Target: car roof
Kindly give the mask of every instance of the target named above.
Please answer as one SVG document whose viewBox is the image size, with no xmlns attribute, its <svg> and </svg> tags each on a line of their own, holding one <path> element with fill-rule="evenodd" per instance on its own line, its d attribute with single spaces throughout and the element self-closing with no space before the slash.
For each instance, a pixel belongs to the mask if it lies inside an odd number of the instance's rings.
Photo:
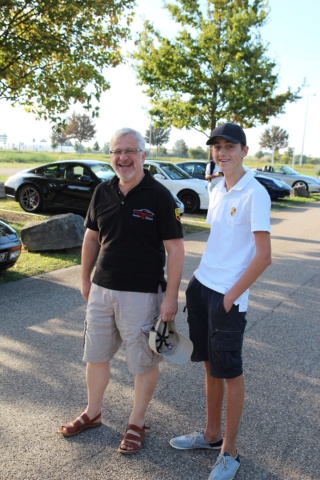
<svg viewBox="0 0 320 480">
<path fill-rule="evenodd" d="M 204 164 L 208 163 L 208 161 L 202 160 L 189 160 L 187 161 L 177 162 L 177 164 L 181 164 L 184 163 L 182 164 L 195 163 Z"/>
<path fill-rule="evenodd" d="M 110 165 L 107 161 L 102 160 L 88 159 L 84 159 L 78 158 L 80 159 L 68 159 L 57 161 L 50 163 L 50 165 L 55 164 L 62 164 L 67 162 L 70 163 L 79 163 L 79 162 L 90 165 L 90 164 L 105 163 L 109 164 Z"/>
</svg>

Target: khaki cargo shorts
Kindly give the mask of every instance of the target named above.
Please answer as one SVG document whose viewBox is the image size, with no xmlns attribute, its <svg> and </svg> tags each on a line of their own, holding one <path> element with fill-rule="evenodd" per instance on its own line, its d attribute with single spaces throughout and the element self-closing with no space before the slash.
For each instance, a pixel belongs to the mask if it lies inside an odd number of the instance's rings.
<svg viewBox="0 0 320 480">
<path fill-rule="evenodd" d="M 162 361 L 162 357 L 151 350 L 148 343 L 149 334 L 155 319 L 159 314 L 164 293 L 150 293 L 115 291 L 92 284 L 88 301 L 85 324 L 84 353 L 83 359 L 85 362 L 96 363 L 110 361 L 123 343 L 126 353 L 126 359 L 129 371 L 135 375 L 144 373 L 154 367 Z"/>
</svg>

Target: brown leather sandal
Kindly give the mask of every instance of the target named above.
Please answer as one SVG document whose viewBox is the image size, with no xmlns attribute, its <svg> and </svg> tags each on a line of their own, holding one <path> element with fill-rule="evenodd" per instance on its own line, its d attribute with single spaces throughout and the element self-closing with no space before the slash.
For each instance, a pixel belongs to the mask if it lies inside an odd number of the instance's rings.
<svg viewBox="0 0 320 480">
<path fill-rule="evenodd" d="M 141 428 L 133 424 L 128 424 L 126 431 L 117 452 L 124 454 L 133 454 L 137 452 L 142 448 L 145 437 L 145 430 L 151 427 L 144 426 Z M 128 433 L 129 430 L 136 432 L 136 434 Z"/>
<path fill-rule="evenodd" d="M 101 416 L 101 411 L 97 416 L 90 420 L 86 413 L 83 413 L 78 417 L 74 420 L 68 423 L 61 426 L 58 430 L 59 433 L 61 433 L 66 437 L 68 437 L 79 434 L 79 433 L 88 428 L 94 428 L 98 427 L 102 425 Z"/>
</svg>

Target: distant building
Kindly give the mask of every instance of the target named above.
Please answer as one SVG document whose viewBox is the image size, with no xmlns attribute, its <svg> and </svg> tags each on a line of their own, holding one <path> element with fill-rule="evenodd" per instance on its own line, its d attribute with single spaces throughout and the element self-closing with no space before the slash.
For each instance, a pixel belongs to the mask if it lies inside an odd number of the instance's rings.
<svg viewBox="0 0 320 480">
<path fill-rule="evenodd" d="M 0 143 L 7 144 L 7 135 L 5 134 L 0 134 Z"/>
</svg>

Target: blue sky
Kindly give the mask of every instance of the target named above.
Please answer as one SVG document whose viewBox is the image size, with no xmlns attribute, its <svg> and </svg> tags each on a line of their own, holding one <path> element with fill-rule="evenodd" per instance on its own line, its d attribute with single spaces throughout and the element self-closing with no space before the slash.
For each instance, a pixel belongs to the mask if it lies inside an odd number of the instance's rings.
<svg viewBox="0 0 320 480">
<path fill-rule="evenodd" d="M 304 154 L 320 157 L 320 148 L 318 128 L 319 124 L 318 113 L 320 109 L 320 39 L 318 23 L 320 16 L 320 2 L 313 0 L 305 0 L 301 3 L 296 0 L 269 0 L 271 11 L 268 24 L 261 30 L 263 39 L 269 43 L 269 56 L 277 61 L 280 81 L 279 91 L 285 91 L 289 85 L 294 91 L 306 79 L 307 86 L 301 92 L 302 97 L 298 102 L 288 105 L 285 114 L 270 121 L 268 126 L 278 125 L 289 132 L 289 145 L 294 148 L 296 154 L 300 154 L 304 142 Z M 101 146 L 107 142 L 115 129 L 125 126 L 135 128 L 144 134 L 150 122 L 147 113 L 148 99 L 142 92 L 142 88 L 137 86 L 134 72 L 128 64 L 107 72 L 111 85 L 111 90 L 103 95 L 100 106 L 101 110 L 100 118 L 95 121 L 97 129 L 97 139 Z M 32 114 L 27 114 L 19 107 L 14 109 L 2 101 L 0 105 L 0 134 L 7 133 L 9 143 L 19 143 L 32 144 L 33 138 L 37 143 L 43 138 L 50 142 L 51 125 L 47 122 L 36 121 Z M 134 28 L 135 32 L 142 26 L 142 17 L 150 19 L 164 35 L 174 35 L 176 28 L 163 6 L 163 0 L 138 0 Z M 177 139 L 184 139 L 189 147 L 205 146 L 206 136 L 194 131 L 179 131 L 174 129 L 170 137 L 169 148 Z M 259 150 L 259 137 L 266 125 L 246 130 L 250 151 L 252 155 Z"/>
</svg>

